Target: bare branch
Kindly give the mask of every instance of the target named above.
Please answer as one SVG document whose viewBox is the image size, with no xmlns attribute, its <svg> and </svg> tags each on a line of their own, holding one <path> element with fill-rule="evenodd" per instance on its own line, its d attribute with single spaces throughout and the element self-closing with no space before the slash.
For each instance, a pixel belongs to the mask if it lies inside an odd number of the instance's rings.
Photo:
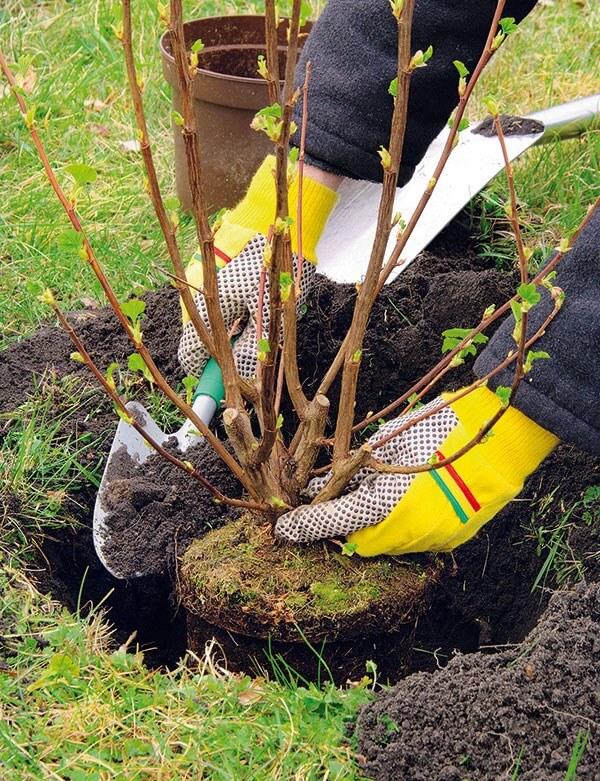
<svg viewBox="0 0 600 781">
<path fill-rule="evenodd" d="M 355 401 L 362 346 L 370 313 L 377 294 L 377 285 L 392 224 L 392 215 L 398 175 L 400 169 L 407 115 L 409 86 L 412 73 L 411 62 L 411 35 L 414 0 L 407 0 L 398 19 L 398 85 L 391 125 L 390 151 L 383 150 L 387 157 L 381 156 L 384 170 L 382 195 L 379 208 L 375 238 L 366 275 L 359 291 L 350 328 L 347 337 L 344 355 L 344 366 L 339 408 L 334 439 L 333 472 L 337 471 L 336 462 L 346 458 L 349 453 Z"/>
<path fill-rule="evenodd" d="M 188 167 L 188 178 L 199 245 L 201 249 L 204 277 L 203 292 L 215 347 L 215 355 L 222 371 L 227 405 L 243 411 L 243 402 L 240 387 L 241 381 L 236 368 L 231 345 L 228 336 L 219 299 L 213 235 L 209 224 L 202 184 L 202 168 L 192 94 L 192 79 L 185 41 L 181 0 L 171 0 L 168 27 L 170 34 L 172 52 L 177 72 L 182 108 L 183 123 L 182 134 Z"/>
<path fill-rule="evenodd" d="M 128 411 L 125 403 L 115 389 L 98 368 L 83 344 L 54 299 L 52 298 L 50 305 L 62 326 L 73 342 L 77 350 L 92 373 L 127 421 L 144 439 L 156 452 L 175 466 L 188 474 L 214 496 L 216 501 L 235 507 L 257 510 L 265 510 L 267 505 L 263 505 L 227 497 L 197 471 L 189 461 L 183 461 L 172 454 L 150 436 Z"/>
<path fill-rule="evenodd" d="M 152 153 L 143 104 L 142 92 L 133 54 L 131 14 L 131 0 L 122 0 L 123 20 L 123 30 L 120 38 L 124 51 L 127 75 L 135 113 L 141 153 L 147 175 L 148 192 L 156 214 L 174 270 L 173 278 L 198 336 L 211 355 L 215 355 L 214 341 L 206 325 L 199 314 L 189 287 L 184 281 L 186 277 L 184 266 L 176 239 L 176 229 L 168 215 L 163 202 Z"/>
</svg>

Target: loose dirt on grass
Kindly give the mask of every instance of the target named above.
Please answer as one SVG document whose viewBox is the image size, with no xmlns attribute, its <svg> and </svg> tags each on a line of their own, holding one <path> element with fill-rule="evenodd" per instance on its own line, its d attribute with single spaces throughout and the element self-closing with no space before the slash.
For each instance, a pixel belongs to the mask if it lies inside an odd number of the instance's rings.
<svg viewBox="0 0 600 781">
<path fill-rule="evenodd" d="M 380 781 L 407 779 L 414 781 L 462 781 L 469 778 L 481 781 L 514 778 L 525 781 L 562 781 L 566 778 L 597 779 L 600 768 L 600 718 L 600 584 L 587 585 L 581 584 L 571 592 L 556 592 L 538 625 L 520 645 L 495 655 L 474 654 L 455 657 L 441 672 L 412 675 L 362 710 L 358 720 L 359 751 L 366 757 L 366 776 Z M 586 745 L 575 774 L 566 775 L 577 743 Z"/>
</svg>

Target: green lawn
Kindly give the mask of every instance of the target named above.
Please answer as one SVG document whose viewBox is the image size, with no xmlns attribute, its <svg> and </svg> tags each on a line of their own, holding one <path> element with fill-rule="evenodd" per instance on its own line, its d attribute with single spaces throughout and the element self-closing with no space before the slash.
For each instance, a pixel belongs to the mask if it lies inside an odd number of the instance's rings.
<svg viewBox="0 0 600 781">
<path fill-rule="evenodd" d="M 56 494 L 98 477 L 101 463 L 81 471 L 78 442 L 55 442 L 54 421 L 45 416 L 46 388 L 39 399 L 14 415 L 0 417 L 0 479 L 25 502 L 18 512 L 7 502 L 0 517 L 0 633 L 0 777 L 26 779 L 232 779 L 352 779 L 361 776 L 351 745 L 344 742 L 345 723 L 371 694 L 365 686 L 346 691 L 291 686 L 230 676 L 214 668 L 211 656 L 168 673 L 146 670 L 140 657 L 114 648 L 99 610 L 90 619 L 71 615 L 35 590 L 26 574 L 39 523 L 65 523 Z M 94 167 L 100 175 L 78 210 L 119 296 L 164 284 L 153 264 L 165 265 L 165 255 L 144 191 L 139 159 L 120 147 L 135 138 L 120 48 L 113 34 L 114 3 L 103 0 L 5 0 L 0 9 L 0 46 L 24 77 L 52 165 L 65 186 L 70 186 L 64 167 L 80 161 Z M 3 346 L 36 329 L 47 313 L 27 289 L 28 281 L 42 281 L 57 291 L 66 310 L 83 306 L 81 299 L 103 300 L 86 264 L 76 263 L 57 239 L 68 224 L 46 181 L 12 96 L 0 85 L 0 336 Z M 471 118 L 483 115 L 480 98 L 490 92 L 498 94 L 503 111 L 521 112 L 600 91 L 591 34 L 600 21 L 597 3 L 556 0 L 544 3 L 499 54 L 480 85 Z M 597 193 L 599 133 L 578 140 L 531 151 L 517 166 L 517 186 L 530 242 L 535 239 L 545 253 L 563 234 L 572 232 Z M 162 79 L 156 45 L 158 30 L 154 1 L 134 0 L 137 55 L 146 82 L 145 99 L 161 179 L 167 193 L 172 189 L 169 93 Z M 492 252 L 490 231 L 506 230 L 498 204 L 506 195 L 506 186 L 500 178 L 485 192 L 475 214 L 485 210 L 483 251 Z M 187 4 L 188 14 L 260 9 L 261 3 L 207 1 Z M 76 389 L 58 388 L 64 415 L 77 400 Z M 192 226 L 182 225 L 185 245 L 193 246 Z M 510 240 L 503 240 L 503 252 L 510 252 Z"/>
</svg>

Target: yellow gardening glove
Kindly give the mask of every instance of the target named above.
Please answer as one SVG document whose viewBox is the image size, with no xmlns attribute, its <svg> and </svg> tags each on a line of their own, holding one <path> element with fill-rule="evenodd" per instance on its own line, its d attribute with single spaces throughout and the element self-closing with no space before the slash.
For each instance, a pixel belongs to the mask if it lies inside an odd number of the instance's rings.
<svg viewBox="0 0 600 781">
<path fill-rule="evenodd" d="M 262 164 L 254 176 L 247 193 L 238 206 L 225 213 L 220 227 L 215 235 L 215 249 L 217 265 L 220 269 L 217 279 L 220 299 L 226 327 L 230 331 L 238 321 L 242 331 L 233 348 L 237 367 L 244 379 L 255 375 L 257 358 L 256 323 L 259 299 L 259 285 L 267 234 L 276 214 L 276 192 L 274 176 L 275 159 L 270 155 Z M 338 196 L 334 191 L 308 178 L 304 178 L 303 187 L 302 243 L 305 260 L 298 309 L 302 307 L 315 271 L 316 261 L 316 246 L 331 212 L 338 201 Z M 183 332 L 180 342 L 178 356 L 183 368 L 187 373 L 199 376 L 210 355 L 198 338 L 187 312 L 183 307 Z M 291 240 L 295 266 L 298 243 L 296 219 L 298 196 L 298 183 L 296 177 L 289 186 L 288 213 L 294 220 L 291 229 Z M 197 253 L 187 270 L 188 281 L 196 287 L 202 287 L 202 257 Z M 267 288 L 263 300 L 263 332 L 267 334 L 269 326 L 269 297 Z M 194 300 L 201 316 L 208 325 L 206 306 L 202 293 L 195 293 Z"/>
<path fill-rule="evenodd" d="M 295 542 L 306 542 L 318 539 L 345 536 L 359 555 L 366 556 L 452 550 L 469 539 L 521 491 L 526 478 L 558 444 L 558 439 L 513 407 L 509 408 L 493 428 L 491 436 L 446 467 L 412 475 L 380 473 L 365 469 L 358 473 L 349 486 L 349 492 L 337 499 L 295 509 L 278 519 L 275 530 L 276 535 Z M 425 463 L 434 455 L 440 460 L 452 455 L 473 438 L 481 428 L 500 408 L 501 402 L 493 392 L 483 387 L 441 409 L 391 440 L 375 452 L 376 457 L 387 463 L 414 466 Z M 384 424 L 368 442 L 373 443 L 385 437 L 410 419 L 453 398 L 453 394 L 445 394 L 417 411 Z M 327 479 L 326 475 L 310 482 L 307 493 L 313 498 Z"/>
</svg>

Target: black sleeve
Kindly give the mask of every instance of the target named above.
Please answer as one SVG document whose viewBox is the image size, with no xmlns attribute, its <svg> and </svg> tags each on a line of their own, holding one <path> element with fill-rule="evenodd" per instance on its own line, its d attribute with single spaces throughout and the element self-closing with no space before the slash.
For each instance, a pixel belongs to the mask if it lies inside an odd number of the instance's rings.
<svg viewBox="0 0 600 781">
<path fill-rule="evenodd" d="M 596 207 L 588 222 L 571 249 L 558 265 L 556 283 L 565 290 L 565 302 L 545 333 L 531 349 L 546 351 L 551 357 L 534 362 L 531 371 L 520 384 L 513 402 L 519 410 L 564 441 L 574 444 L 590 453 L 600 455 L 600 363 L 598 356 L 600 341 L 600 207 Z M 503 361 L 515 345 L 512 335 L 514 321 L 511 315 L 501 326 L 475 363 L 475 372 L 481 378 Z M 552 309 L 551 297 L 544 291 L 542 301 L 529 313 L 528 334 L 533 335 L 541 326 Z M 508 368 L 494 377 L 489 386 L 511 386 L 514 368 Z"/>
<path fill-rule="evenodd" d="M 388 147 L 393 100 L 387 89 L 397 72 L 397 26 L 387 0 L 330 0 L 308 38 L 297 71 L 297 84 L 303 83 L 305 61 L 311 59 L 312 72 L 309 90 L 306 152 L 308 160 L 318 167 L 350 177 L 381 181 L 382 171 L 377 151 L 381 145 Z M 459 77 L 452 61 L 460 59 L 471 71 L 481 54 L 496 7 L 496 0 L 416 0 L 412 32 L 412 52 L 433 45 L 433 56 L 426 67 L 415 70 L 411 81 L 408 118 L 399 184 L 407 182 L 429 145 L 445 124 L 458 101 L 457 86 Z M 535 5 L 536 0 L 508 0 L 503 15 L 522 20 Z M 298 102 L 295 119 L 300 124 L 301 101 Z M 300 143 L 298 133 L 293 142 Z"/>
</svg>

